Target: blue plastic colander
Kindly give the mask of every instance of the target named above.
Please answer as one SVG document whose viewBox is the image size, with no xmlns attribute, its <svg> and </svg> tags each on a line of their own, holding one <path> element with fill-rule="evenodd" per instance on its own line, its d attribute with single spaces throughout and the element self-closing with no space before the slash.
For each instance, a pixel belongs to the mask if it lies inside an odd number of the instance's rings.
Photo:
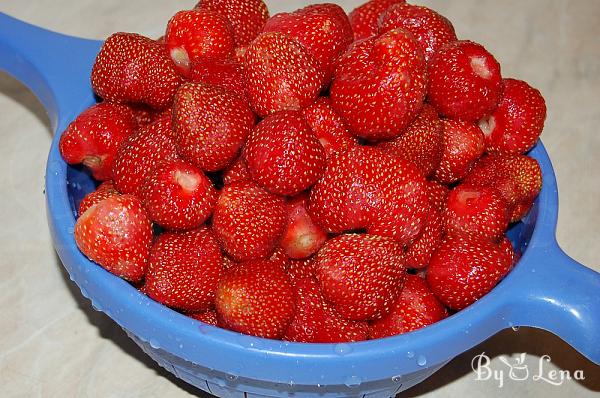
<svg viewBox="0 0 600 398">
<path fill-rule="evenodd" d="M 558 246 L 555 238 L 558 204 L 556 181 L 550 161 L 542 143 L 538 144 L 531 153 L 541 164 L 544 181 L 543 189 L 530 214 L 509 232 L 516 248 L 524 252 L 517 266 L 492 292 L 468 308 L 434 325 L 408 334 L 377 340 L 347 344 L 298 344 L 252 337 L 206 325 L 164 307 L 90 261 L 77 249 L 73 236 L 77 204 L 95 186 L 88 175 L 65 164 L 58 151 L 59 134 L 55 134 L 48 158 L 46 176 L 46 189 L 48 221 L 56 250 L 71 277 L 95 308 L 104 312 L 122 327 L 133 340 L 161 366 L 192 385 L 217 396 L 248 398 L 264 396 L 279 397 L 389 397 L 422 381 L 455 357 L 503 329 L 514 326 L 532 326 L 552 331 L 595 363 L 600 365 L 600 275 L 569 258 Z M 28 86 L 37 96 L 47 110 L 54 132 L 60 132 L 83 110 L 95 102 L 89 80 L 92 64 L 102 42 L 60 35 L 22 22 L 0 13 L 0 67 Z"/>
</svg>

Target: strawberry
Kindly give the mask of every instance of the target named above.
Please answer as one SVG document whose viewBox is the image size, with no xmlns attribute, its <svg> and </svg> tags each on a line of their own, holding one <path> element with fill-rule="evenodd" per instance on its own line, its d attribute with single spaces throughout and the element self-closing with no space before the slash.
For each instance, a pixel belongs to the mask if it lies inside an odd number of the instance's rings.
<svg viewBox="0 0 600 398">
<path fill-rule="evenodd" d="M 274 266 L 270 262 L 263 260 L 256 260 L 242 263 L 226 272 L 218 284 L 215 305 L 220 326 L 242 333 L 267 338 L 281 338 L 295 314 L 294 294 L 293 289 L 288 277 L 281 267 Z"/>
<path fill-rule="evenodd" d="M 446 186 L 434 180 L 430 180 L 432 181 L 427 181 L 426 190 L 428 194 L 429 202 L 432 207 L 436 208 L 440 212 L 444 210 L 446 203 L 446 199 L 450 189 Z"/>
<path fill-rule="evenodd" d="M 450 118 L 474 122 L 491 113 L 498 104 L 501 98 L 503 87 L 500 66 L 494 57 L 482 45 L 469 41 L 454 41 L 444 46 L 437 51 L 428 63 L 429 79 L 428 101 L 443 115 Z"/>
<path fill-rule="evenodd" d="M 426 282 L 421 277 L 414 275 L 407 275 L 405 281 L 404 287 L 400 296 L 387 316 L 371 323 L 369 327 L 369 338 L 374 339 L 407 333 L 430 325 L 440 321 L 448 316 L 448 312 L 444 306 L 435 296 L 431 291 Z"/>
<path fill-rule="evenodd" d="M 64 160 L 70 164 L 77 164 L 82 163 L 90 169 L 94 178 L 102 181 L 112 179 L 112 167 L 119 145 L 133 133 L 135 127 L 134 115 L 131 109 L 126 106 L 107 103 L 101 103 L 92 106 L 81 113 L 67 128 L 62 134 L 59 143 L 59 149 Z"/>
<path fill-rule="evenodd" d="M 233 60 L 241 65 L 245 64 L 244 63 L 245 55 L 248 48 L 249 44 L 248 45 L 244 45 L 242 46 L 236 47 L 234 51 Z"/>
<path fill-rule="evenodd" d="M 320 177 L 326 167 L 326 156 L 323 148 L 300 113 L 296 111 L 287 111 L 269 116 L 260 122 L 250 134 L 244 150 L 244 154 L 249 172 L 253 179 L 270 192 L 282 195 L 294 195 L 312 186 Z"/>
<path fill-rule="evenodd" d="M 178 159 L 176 148 L 172 136 L 171 122 L 170 117 L 164 117 L 146 126 L 130 137 L 122 144 L 117 153 L 113 167 L 113 174 L 115 186 L 121 193 L 128 194 L 133 194 L 140 197 L 142 185 L 148 173 L 154 166 L 163 161 L 170 161 Z"/>
<path fill-rule="evenodd" d="M 224 251 L 237 261 L 243 261 L 268 257 L 273 251 L 286 229 L 287 217 L 283 198 L 265 191 L 254 183 L 249 181 L 234 182 L 224 188 L 218 200 L 213 214 L 212 227 Z"/>
<path fill-rule="evenodd" d="M 354 44 L 339 60 L 330 90 L 330 97 L 334 108 L 343 118 L 354 135 L 374 141 L 392 139 L 400 135 L 420 112 L 427 89 L 427 73 L 423 53 L 413 36 L 401 30 L 392 30 L 378 37 L 374 37 Z"/>
<path fill-rule="evenodd" d="M 78 215 L 80 216 L 91 207 L 98 203 L 107 198 L 115 195 L 119 195 L 119 193 L 114 186 L 114 183 L 111 181 L 105 181 L 94 191 L 85 196 L 79 205 L 78 211 Z"/>
<path fill-rule="evenodd" d="M 349 18 L 354 34 L 354 38 L 356 41 L 366 39 L 377 34 L 379 25 L 379 20 L 382 15 L 388 8 L 395 4 L 401 4 L 405 3 L 405 0 L 370 0 L 356 8 L 349 14 Z"/>
<path fill-rule="evenodd" d="M 222 255 L 218 244 L 211 231 L 206 226 L 202 228 L 183 232 L 165 232 L 158 237 L 152 247 L 148 270 L 146 276 L 146 291 L 148 296 L 157 301 L 171 307 L 188 312 L 208 311 L 213 305 L 218 282 L 223 272 Z"/>
<path fill-rule="evenodd" d="M 391 239 L 377 236 L 360 234 L 339 235 L 327 241 L 317 255 L 316 264 L 317 277 L 325 297 L 344 318 L 359 321 L 378 319 L 386 315 L 391 309 L 394 302 L 400 295 L 405 274 L 405 268 L 402 256 L 402 248 Z"/>
<path fill-rule="evenodd" d="M 425 59 L 427 63 L 440 48 L 449 43 L 458 40 L 453 25 L 448 19 L 427 7 L 409 4 L 400 3 L 390 6 L 381 16 L 379 25 L 379 34 L 398 28 L 403 29 L 413 34 L 419 43 L 424 53 Z"/>
<path fill-rule="evenodd" d="M 261 0 L 200 0 L 195 7 L 197 9 L 204 9 L 214 11 L 225 17 L 230 23 L 233 28 L 235 42 L 237 47 L 246 45 L 253 41 L 262 30 L 266 22 L 269 17 L 269 13 L 266 4 Z"/>
<path fill-rule="evenodd" d="M 129 104 L 128 107 L 132 110 L 133 114 L 134 123 L 137 129 L 138 129 L 150 124 L 165 115 L 165 112 L 171 113 L 169 108 L 161 111 L 157 111 L 147 105 L 143 104 Z"/>
<path fill-rule="evenodd" d="M 168 23 L 165 35 L 166 46 L 170 56 L 179 72 L 184 76 L 189 77 L 191 62 L 205 58 L 227 58 L 232 54 L 235 47 L 232 28 L 227 19 L 218 13 L 205 9 L 179 11 L 172 17 Z"/>
<path fill-rule="evenodd" d="M 425 104 L 417 117 L 399 137 L 391 141 L 381 143 L 379 146 L 383 151 L 389 154 L 400 157 L 415 164 L 420 171 L 426 176 L 431 175 L 435 170 L 439 164 L 442 156 L 443 148 L 443 130 L 442 125 L 435 109 L 429 105 Z"/>
<path fill-rule="evenodd" d="M 476 161 L 481 157 L 485 150 L 485 144 L 483 134 L 479 128 L 473 123 L 457 120 L 446 119 L 442 120 L 443 130 L 443 149 L 442 158 L 434 175 L 435 179 L 444 184 L 451 184 L 461 179 L 467 175 Z"/>
<path fill-rule="evenodd" d="M 419 237 L 409 246 L 404 254 L 404 258 L 407 268 L 418 269 L 423 269 L 428 265 L 434 252 L 441 244 L 444 231 L 441 213 L 437 208 L 432 207 L 429 212 L 426 222 Z"/>
<path fill-rule="evenodd" d="M 517 253 L 515 253 L 512 243 L 506 235 L 501 238 L 499 245 L 500 249 L 506 253 L 511 259 L 511 265 L 517 264 L 516 263 L 517 259 Z"/>
<path fill-rule="evenodd" d="M 492 155 L 482 158 L 475 166 L 469 175 L 464 179 L 464 183 L 475 186 L 489 186 L 498 189 L 510 209 L 510 222 L 517 222 L 526 215 L 542 187 L 542 174 L 538 161 L 525 155 L 505 154 L 503 155 Z"/>
<path fill-rule="evenodd" d="M 246 73 L 245 89 L 252 107 L 257 114 L 262 117 L 285 110 L 299 110 L 308 106 L 317 98 L 322 88 L 325 73 L 318 61 L 301 45 L 292 38 L 277 32 L 262 33 L 247 49 L 244 60 L 244 69 Z"/>
<path fill-rule="evenodd" d="M 247 99 L 244 86 L 244 73 L 242 64 L 230 59 L 199 59 L 191 64 L 190 81 L 197 83 L 203 83 L 218 86 L 235 93 L 247 103 Z"/>
<path fill-rule="evenodd" d="M 234 267 L 238 265 L 239 263 L 235 261 L 226 255 L 223 255 L 223 269 L 226 270 L 227 270 Z"/>
<path fill-rule="evenodd" d="M 229 185 L 237 181 L 245 181 L 251 179 L 246 163 L 243 156 L 239 156 L 223 173 L 223 181 L 224 185 Z"/>
<path fill-rule="evenodd" d="M 141 198 L 151 220 L 159 224 L 164 228 L 182 230 L 200 227 L 210 216 L 215 205 L 218 195 L 211 182 L 202 172 L 192 165 L 182 160 L 175 160 L 157 165 L 145 178 L 141 191 Z"/>
<path fill-rule="evenodd" d="M 291 13 L 282 13 L 274 15 L 267 21 L 263 32 L 280 32 L 296 40 L 315 58 L 325 72 L 324 85 L 328 86 L 333 75 L 334 63 L 353 41 L 353 32 L 346 14 L 340 6 L 331 3 L 311 5 Z"/>
<path fill-rule="evenodd" d="M 305 278 L 310 277 L 316 277 L 316 255 L 308 258 L 297 260 L 291 259 L 286 263 L 285 270 L 290 280 L 293 285 Z"/>
<path fill-rule="evenodd" d="M 509 271 L 512 266 L 512 257 L 507 252 L 506 248 L 502 248 L 498 245 L 487 240 L 474 238 L 468 239 L 461 237 L 456 237 L 445 240 L 433 256 L 427 271 L 427 281 L 431 289 L 439 300 L 452 309 L 461 310 L 475 302 L 489 292 Z"/>
<path fill-rule="evenodd" d="M 307 277 L 298 281 L 294 287 L 295 293 L 296 315 L 284 334 L 283 339 L 289 341 L 311 343 L 335 343 L 367 340 L 368 325 L 366 322 L 359 322 L 344 319 L 326 302 L 318 282 L 314 277 Z"/>
<path fill-rule="evenodd" d="M 289 259 L 285 252 L 281 247 L 277 247 L 268 259 L 268 261 L 272 264 L 281 268 L 285 270 L 289 261 Z"/>
<path fill-rule="evenodd" d="M 329 97 L 320 97 L 311 105 L 303 110 L 303 115 L 310 128 L 317 138 L 325 150 L 326 155 L 328 159 L 336 153 L 342 152 L 358 143 L 357 138 L 350 134 L 347 127 L 342 119 L 333 108 Z"/>
<path fill-rule="evenodd" d="M 414 166 L 400 158 L 388 155 L 373 147 L 356 146 L 332 159 L 322 178 L 316 183 L 311 192 L 308 210 L 311 218 L 327 232 L 340 233 L 364 228 L 370 234 L 392 237 L 401 244 L 407 244 L 417 237 L 425 222 L 429 206 L 426 190 L 426 180 Z"/>
<path fill-rule="evenodd" d="M 498 106 L 491 115 L 479 121 L 479 125 L 486 137 L 487 151 L 491 153 L 511 153 L 518 154 L 527 152 L 535 145 L 543 130 L 546 117 L 546 106 L 545 101 L 540 92 L 523 81 L 512 79 L 504 79 L 504 94 Z"/>
<path fill-rule="evenodd" d="M 475 237 L 496 242 L 500 240 L 508 226 L 509 218 L 509 206 L 495 187 L 474 187 L 467 184 L 461 184 L 450 191 L 447 198 L 446 207 L 443 217 L 446 233 L 454 236 Z"/>
<path fill-rule="evenodd" d="M 236 95 L 222 88 L 210 85 L 189 83 L 182 86 L 178 91 L 175 97 L 173 111 L 173 126 L 176 136 L 176 141 L 178 152 L 183 158 L 204 171 L 215 171 L 225 169 L 238 155 L 255 122 L 255 116 L 245 102 Z"/>
<path fill-rule="evenodd" d="M 159 109 L 168 107 L 172 102 L 173 97 L 182 80 L 176 71 L 174 63 L 169 57 L 165 48 L 164 44 L 140 35 L 131 33 L 115 33 L 108 38 L 103 45 L 95 61 L 92 71 L 91 80 L 94 91 L 105 100 L 113 102 L 140 102 Z"/>
<path fill-rule="evenodd" d="M 124 279 L 134 282 L 140 281 L 144 277 L 147 268 L 150 249 L 152 242 L 152 226 L 140 200 L 133 195 L 115 195 L 97 203 L 84 212 L 76 222 L 74 230 L 75 241 L 81 252 L 91 260 L 97 263 L 108 271 Z"/>
<path fill-rule="evenodd" d="M 202 322 L 208 325 L 217 326 L 218 322 L 216 311 L 212 309 L 208 310 L 199 312 L 189 313 L 186 315 L 194 319 Z"/>
<path fill-rule="evenodd" d="M 308 202 L 308 194 L 304 193 L 292 198 L 287 204 L 288 221 L 287 228 L 284 234 L 281 242 L 281 246 L 288 257 L 295 259 L 301 259 L 309 257 L 318 251 L 327 239 L 328 235 L 318 226 L 312 220 L 306 209 Z"/>
</svg>

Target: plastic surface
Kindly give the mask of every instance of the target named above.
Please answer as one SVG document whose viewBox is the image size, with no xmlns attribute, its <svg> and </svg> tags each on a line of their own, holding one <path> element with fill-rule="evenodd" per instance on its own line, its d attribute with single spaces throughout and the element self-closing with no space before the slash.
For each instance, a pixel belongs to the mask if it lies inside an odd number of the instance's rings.
<svg viewBox="0 0 600 398">
<path fill-rule="evenodd" d="M 489 294 L 468 308 L 432 326 L 407 334 L 379 340 L 348 344 L 297 344 L 251 337 L 206 325 L 177 313 L 153 301 L 122 280 L 110 274 L 83 256 L 76 247 L 72 234 L 78 201 L 95 186 L 89 176 L 79 169 L 68 167 L 59 156 L 57 133 L 49 153 L 46 178 L 46 190 L 49 225 L 56 249 L 66 269 L 95 308 L 104 312 L 118 323 L 142 349 L 162 366 L 193 385 L 218 396 L 269 396 L 326 397 L 333 396 L 388 397 L 425 379 L 451 359 L 505 328 L 513 326 L 532 326 L 546 329 L 556 334 L 595 363 L 600 363 L 600 275 L 567 257 L 557 245 L 555 238 L 558 204 L 556 181 L 549 158 L 541 143 L 530 152 L 542 165 L 544 185 L 534 207 L 525 220 L 510 231 L 510 236 L 517 249 L 525 251 L 515 269 Z M 61 132 L 78 113 L 94 102 L 89 82 L 90 68 L 101 43 L 59 35 L 18 21 L 0 13 L 0 67 L 19 79 L 34 91 L 47 109 L 56 132 Z"/>
</svg>

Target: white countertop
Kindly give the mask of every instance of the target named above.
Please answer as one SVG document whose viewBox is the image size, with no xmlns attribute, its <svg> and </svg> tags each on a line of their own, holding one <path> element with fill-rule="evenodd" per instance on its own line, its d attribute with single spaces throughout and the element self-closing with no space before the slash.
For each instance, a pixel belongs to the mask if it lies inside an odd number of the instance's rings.
<svg viewBox="0 0 600 398">
<path fill-rule="evenodd" d="M 106 315 L 94 311 L 65 273 L 52 247 L 46 224 L 43 189 L 44 166 L 52 134 L 43 108 L 25 88 L 5 74 L 0 73 L 0 198 L 0 216 L 5 226 L 0 235 L 0 397 L 153 397 L 168 398 L 206 395 L 178 380 L 156 365 Z M 557 236 L 562 247 L 575 259 L 600 271 L 600 106 L 600 0 L 432 0 L 423 2 L 452 19 L 459 37 L 481 42 L 501 62 L 504 76 L 520 78 L 539 88 L 546 98 L 549 114 L 543 139 L 553 161 L 560 189 L 561 206 Z M 427 381 L 406 392 L 406 396 L 441 397 L 449 396 L 530 397 L 598 397 L 600 390 L 600 369 L 553 335 L 534 329 L 507 330 L 455 359 Z M 195 1 L 130 0 L 79 0 L 1 0 L 0 11 L 39 25 L 68 34 L 101 39 L 115 31 L 134 31 L 156 37 L 162 34 L 167 20 L 181 7 L 192 7 Z M 472 358 L 483 351 L 493 357 L 492 368 L 503 369 L 499 356 L 526 352 L 530 372 L 538 373 L 539 356 L 549 354 L 553 362 L 544 365 L 544 373 L 553 369 L 582 370 L 586 381 L 566 381 L 560 386 L 553 386 L 540 380 L 514 381 L 507 377 L 501 389 L 495 381 L 476 381 L 470 365 Z M 297 9 L 304 1 L 267 1 L 272 12 Z M 348 11 L 359 1 L 340 1 Z"/>
</svg>

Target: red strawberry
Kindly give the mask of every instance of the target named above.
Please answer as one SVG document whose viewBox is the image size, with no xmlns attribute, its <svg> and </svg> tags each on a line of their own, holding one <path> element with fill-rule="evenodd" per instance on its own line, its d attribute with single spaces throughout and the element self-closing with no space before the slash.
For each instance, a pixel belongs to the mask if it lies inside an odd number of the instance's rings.
<svg viewBox="0 0 600 398">
<path fill-rule="evenodd" d="M 449 188 L 447 186 L 440 183 L 434 180 L 430 181 L 427 181 L 426 190 L 428 194 L 429 202 L 432 206 L 441 212 L 445 209 L 446 201 L 447 196 L 449 192 Z"/>
<path fill-rule="evenodd" d="M 72 122 L 62 134 L 59 143 L 59 149 L 64 160 L 70 164 L 77 164 L 82 163 L 91 170 L 94 178 L 102 181 L 112 179 L 112 168 L 115 156 L 121 143 L 131 135 L 136 127 L 132 110 L 126 106 L 107 103 L 101 103 L 92 106 L 84 111 Z"/>
<path fill-rule="evenodd" d="M 306 121 L 317 138 L 325 150 L 328 159 L 336 153 L 342 152 L 358 143 L 357 138 L 350 134 L 347 127 L 342 119 L 333 108 L 329 97 L 320 97 L 311 105 L 303 110 L 303 114 Z"/>
<path fill-rule="evenodd" d="M 506 253 L 511 259 L 511 265 L 515 264 L 517 260 L 517 253 L 515 253 L 513 246 L 510 240 L 507 236 L 504 236 L 500 241 L 499 245 L 500 249 Z"/>
<path fill-rule="evenodd" d="M 169 57 L 163 44 L 143 36 L 131 33 L 115 33 L 108 38 L 103 45 L 96 59 L 92 72 L 91 80 L 94 91 L 103 99 L 113 102 L 140 102 L 159 109 L 168 107 L 171 103 L 174 95 L 182 80 L 176 71 L 174 63 Z"/>
<path fill-rule="evenodd" d="M 343 118 L 353 134 L 371 140 L 382 140 L 398 137 L 420 112 L 427 89 L 427 73 L 423 53 L 413 36 L 401 30 L 393 30 L 378 37 L 374 37 L 354 44 L 339 60 L 330 90 L 330 95 L 333 107 Z"/>
<path fill-rule="evenodd" d="M 152 247 L 149 266 L 146 276 L 146 291 L 149 297 L 170 307 L 189 312 L 205 311 L 210 309 L 213 305 L 218 282 L 223 272 L 222 255 L 218 244 L 211 231 L 206 226 L 199 229 L 182 232 L 165 232 L 158 237 Z"/>
<path fill-rule="evenodd" d="M 249 45 L 250 44 L 242 46 L 236 47 L 235 52 L 234 50 L 233 60 L 241 65 L 245 64 L 244 63 L 245 55 Z"/>
<path fill-rule="evenodd" d="M 475 186 L 490 186 L 495 188 L 499 191 L 511 210 L 510 222 L 516 222 L 526 215 L 542 187 L 542 175 L 540 166 L 536 160 L 524 155 L 504 154 L 506 155 L 492 155 L 482 158 L 475 166 L 469 175 L 465 178 L 464 183 Z"/>
<path fill-rule="evenodd" d="M 400 157 L 415 164 L 420 171 L 426 176 L 431 175 L 439 165 L 442 156 L 443 148 L 443 130 L 442 125 L 435 109 L 429 105 L 425 104 L 418 116 L 399 137 L 391 141 L 381 143 L 379 146 L 383 151 L 389 154 Z"/>
<path fill-rule="evenodd" d="M 200 0 L 195 7 L 197 9 L 205 9 L 217 12 L 226 18 L 230 23 L 233 28 L 235 41 L 237 46 L 242 46 L 247 44 L 254 40 L 262 30 L 266 22 L 269 17 L 269 13 L 266 4 L 261 0 Z"/>
<path fill-rule="evenodd" d="M 185 161 L 175 160 L 157 165 L 146 177 L 141 189 L 141 198 L 151 220 L 168 229 L 186 230 L 199 227 L 209 218 L 216 203 L 218 195 L 211 182 L 200 170 Z"/>
<path fill-rule="evenodd" d="M 468 41 L 455 41 L 440 48 L 429 61 L 429 83 L 428 100 L 442 115 L 451 118 L 474 122 L 491 113 L 498 104 L 501 98 L 503 87 L 500 66 L 493 56 L 481 45 Z"/>
<path fill-rule="evenodd" d="M 169 116 L 172 111 L 168 108 L 162 111 L 157 111 L 150 107 L 146 105 L 142 104 L 129 104 L 128 106 L 133 113 L 133 117 L 136 128 L 137 129 L 148 125 L 162 117 L 168 112 Z"/>
<path fill-rule="evenodd" d="M 308 202 L 308 194 L 301 194 L 290 200 L 287 204 L 288 220 L 288 224 L 282 240 L 281 245 L 287 256 L 293 259 L 301 259 L 309 257 L 318 251 L 327 239 L 328 235 L 318 226 L 312 220 L 306 209 Z"/>
<path fill-rule="evenodd" d="M 227 270 L 234 267 L 238 265 L 239 263 L 235 261 L 226 255 L 223 255 L 223 269 L 226 270 Z"/>
<path fill-rule="evenodd" d="M 216 326 L 217 326 L 218 322 L 217 315 L 215 311 L 211 309 L 212 310 L 203 311 L 201 312 L 197 312 L 186 314 L 190 317 L 197 320 L 209 325 Z"/>
<path fill-rule="evenodd" d="M 433 207 L 430 210 L 427 220 L 419 237 L 409 246 L 404 254 L 404 258 L 407 268 L 418 269 L 423 269 L 428 265 L 434 252 L 439 246 L 441 244 L 444 231 L 443 227 L 442 218 L 440 212 L 437 208 Z"/>
<path fill-rule="evenodd" d="M 318 282 L 314 277 L 308 277 L 300 280 L 294 285 L 295 291 L 296 315 L 284 334 L 283 339 L 288 341 L 312 343 L 335 343 L 367 340 L 368 325 L 366 322 L 360 322 L 343 319 L 325 300 Z"/>
<path fill-rule="evenodd" d="M 105 181 L 94 191 L 85 196 L 79 205 L 78 214 L 80 216 L 91 207 L 98 203 L 107 198 L 115 195 L 119 195 L 119 193 L 114 186 L 114 183 L 111 181 Z"/>
<path fill-rule="evenodd" d="M 353 41 L 353 33 L 347 16 L 342 8 L 334 4 L 328 3 L 311 5 L 291 13 L 284 13 L 276 14 L 268 20 L 264 28 L 263 32 L 280 32 L 296 40 L 317 60 L 325 72 L 324 85 L 328 86 L 333 74 L 334 64 L 337 59 Z"/>
<path fill-rule="evenodd" d="M 223 181 L 224 185 L 229 185 L 237 181 L 245 181 L 251 179 L 246 163 L 242 155 L 224 171 L 223 176 Z"/>
<path fill-rule="evenodd" d="M 311 257 L 300 260 L 291 259 L 286 263 L 285 270 L 289 277 L 292 284 L 295 285 L 299 281 L 305 278 L 310 277 L 316 277 L 316 256 Z"/>
<path fill-rule="evenodd" d="M 379 21 L 381 15 L 390 7 L 395 4 L 400 4 L 405 3 L 405 0 L 370 0 L 355 9 L 349 14 L 349 18 L 354 34 L 354 39 L 358 41 L 368 38 L 377 34 L 378 33 Z"/>
<path fill-rule="evenodd" d="M 190 81 L 197 83 L 203 83 L 218 86 L 235 93 L 247 103 L 247 98 L 245 92 L 244 72 L 242 64 L 230 59 L 200 59 L 191 64 Z"/>
<path fill-rule="evenodd" d="M 286 111 L 267 117 L 256 126 L 249 137 L 244 150 L 244 154 L 249 172 L 253 179 L 270 192 L 282 195 L 294 195 L 312 186 L 320 177 L 326 167 L 326 156 L 323 148 L 300 113 L 296 111 Z"/>
<path fill-rule="evenodd" d="M 312 189 L 308 209 L 312 219 L 328 232 L 335 233 L 365 228 L 369 234 L 392 237 L 401 244 L 408 244 L 419 234 L 425 222 L 429 206 L 426 190 L 426 180 L 414 166 L 400 158 L 385 154 L 378 149 L 371 147 L 357 146 L 333 158 L 323 176 Z"/>
<path fill-rule="evenodd" d="M 224 250 L 237 261 L 243 261 L 268 257 L 272 252 L 284 233 L 287 222 L 284 199 L 276 195 L 268 193 L 251 181 L 242 181 L 226 186 L 221 193 L 214 211 L 212 222 L 213 229 Z"/>
<path fill-rule="evenodd" d="M 178 11 L 168 23 L 165 35 L 166 47 L 179 72 L 184 76 L 189 77 L 192 62 L 205 58 L 226 58 L 232 54 L 235 47 L 232 28 L 227 19 L 218 13 L 204 9 Z"/>
<path fill-rule="evenodd" d="M 508 226 L 509 218 L 509 206 L 495 187 L 477 187 L 461 184 L 450 191 L 447 199 L 446 208 L 443 216 L 446 233 L 453 236 L 475 237 L 496 242 L 500 240 Z"/>
<path fill-rule="evenodd" d="M 295 309 L 293 288 L 287 276 L 281 267 L 274 266 L 269 261 L 261 260 L 256 260 L 242 263 L 226 272 L 219 283 L 215 302 L 217 314 L 220 326 L 242 333 L 267 338 L 280 338 L 294 317 Z"/>
<path fill-rule="evenodd" d="M 236 95 L 222 88 L 210 85 L 189 83 L 184 85 L 179 89 L 175 98 L 173 110 L 173 127 L 175 131 L 178 151 L 182 157 L 202 170 L 207 171 L 215 171 L 224 169 L 236 158 L 245 142 L 255 122 L 255 116 L 244 101 Z"/>
<path fill-rule="evenodd" d="M 77 245 L 83 254 L 110 272 L 124 279 L 134 282 L 140 281 L 144 277 L 147 268 L 150 249 L 152 242 L 152 225 L 139 199 L 131 195 L 114 195 L 94 205 L 79 217 L 75 225 L 74 235 Z"/>
<path fill-rule="evenodd" d="M 431 260 L 427 273 L 427 281 L 431 289 L 438 299 L 453 310 L 461 310 L 475 302 L 489 292 L 509 271 L 512 266 L 512 257 L 508 255 L 507 250 L 488 240 L 476 239 L 455 238 L 447 239 L 438 249 Z"/>
<path fill-rule="evenodd" d="M 435 178 L 440 182 L 447 184 L 453 183 L 461 179 L 467 175 L 476 161 L 481 157 L 485 150 L 485 146 L 483 134 L 479 128 L 473 123 L 457 120 L 446 119 L 441 121 L 443 125 L 444 147 L 441 161 L 435 172 Z"/>
<path fill-rule="evenodd" d="M 430 325 L 440 321 L 448 316 L 448 312 L 444 306 L 435 296 L 422 278 L 415 275 L 407 275 L 405 281 L 404 287 L 399 298 L 395 303 L 390 313 L 385 317 L 372 323 L 369 328 L 369 338 L 374 339 L 407 333 Z"/>
<path fill-rule="evenodd" d="M 299 110 L 308 106 L 317 98 L 321 90 L 324 79 L 324 71 L 316 59 L 303 47 L 293 39 L 283 34 L 275 32 L 261 34 L 248 48 L 245 55 L 244 68 L 246 72 L 246 92 L 254 111 L 262 117 L 284 110 Z"/>
<path fill-rule="evenodd" d="M 380 21 L 379 34 L 383 33 L 393 29 L 403 29 L 413 34 L 419 43 L 424 53 L 426 61 L 429 61 L 436 52 L 443 46 L 449 43 L 458 40 L 453 25 L 448 19 L 429 8 L 422 6 L 400 3 L 390 7 L 381 16 Z"/>
<path fill-rule="evenodd" d="M 120 147 L 113 166 L 113 173 L 115 186 L 121 193 L 141 196 L 141 188 L 146 176 L 153 167 L 163 161 L 170 161 L 178 159 L 176 148 L 172 137 L 173 133 L 171 127 L 170 117 L 164 117 L 146 126 L 127 139 Z"/>
<path fill-rule="evenodd" d="M 289 261 L 289 259 L 285 252 L 281 247 L 277 247 L 273 253 L 271 255 L 268 260 L 270 262 L 274 265 L 278 266 L 285 270 Z"/>
<path fill-rule="evenodd" d="M 545 101 L 540 92 L 523 81 L 512 79 L 504 79 L 504 93 L 499 105 L 491 115 L 481 120 L 478 124 L 485 134 L 488 153 L 525 153 L 533 147 L 542 133 L 546 116 L 546 106 Z"/>
<path fill-rule="evenodd" d="M 391 239 L 372 235 L 349 234 L 338 236 L 327 241 L 317 255 L 317 277 L 325 297 L 344 318 L 360 321 L 378 319 L 386 315 L 391 309 L 394 302 L 400 295 L 405 274 L 405 268 L 402 257 L 402 248 Z"/>
</svg>

